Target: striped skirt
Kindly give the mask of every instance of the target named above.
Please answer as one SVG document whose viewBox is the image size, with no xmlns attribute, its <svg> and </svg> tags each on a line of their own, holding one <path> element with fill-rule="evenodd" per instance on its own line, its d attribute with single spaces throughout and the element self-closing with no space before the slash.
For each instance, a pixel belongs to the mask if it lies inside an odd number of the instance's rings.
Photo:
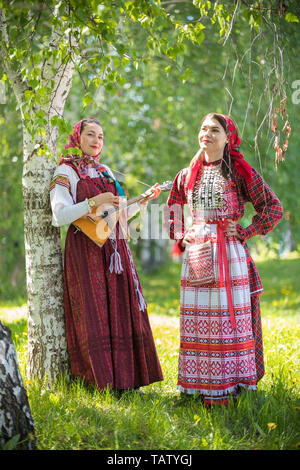
<svg viewBox="0 0 300 470">
<path fill-rule="evenodd" d="M 221 404 L 226 403 L 229 395 L 235 395 L 241 388 L 256 389 L 258 377 L 257 376 L 255 342 L 253 333 L 251 300 L 247 265 L 245 251 L 239 240 L 234 237 L 224 237 L 227 259 L 220 262 L 224 273 L 220 280 L 219 246 L 220 240 L 217 236 L 217 224 L 205 224 L 202 228 L 205 234 L 203 241 L 212 240 L 215 282 L 205 286 L 192 286 L 189 279 L 188 247 L 184 254 L 181 277 L 180 330 L 180 344 L 178 374 L 178 388 L 181 392 L 192 394 L 197 392 L 202 395 L 206 404 Z M 235 327 L 233 329 L 228 302 L 228 289 L 225 284 L 226 280 L 224 265 L 225 261 L 228 265 L 231 300 L 234 312 Z"/>
</svg>

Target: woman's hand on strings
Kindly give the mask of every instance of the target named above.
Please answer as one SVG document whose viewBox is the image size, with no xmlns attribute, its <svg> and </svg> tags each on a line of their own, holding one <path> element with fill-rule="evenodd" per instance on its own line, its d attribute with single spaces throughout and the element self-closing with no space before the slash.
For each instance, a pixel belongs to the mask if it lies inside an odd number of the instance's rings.
<svg viewBox="0 0 300 470">
<path fill-rule="evenodd" d="M 97 195 L 92 198 L 95 202 L 96 206 L 97 207 L 103 204 L 111 204 L 114 206 L 118 206 L 121 198 L 117 196 L 110 192 L 104 192 L 106 193 L 101 193 Z"/>
<path fill-rule="evenodd" d="M 154 185 L 146 191 L 146 197 L 141 200 L 140 202 L 141 204 L 145 204 L 150 200 L 158 198 L 160 194 L 161 190 L 158 183 L 157 183 Z"/>
</svg>

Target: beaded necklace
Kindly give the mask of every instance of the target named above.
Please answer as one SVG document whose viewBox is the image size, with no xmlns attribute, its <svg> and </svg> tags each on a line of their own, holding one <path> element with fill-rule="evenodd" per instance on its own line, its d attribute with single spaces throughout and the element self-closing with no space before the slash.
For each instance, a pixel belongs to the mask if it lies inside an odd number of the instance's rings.
<svg viewBox="0 0 300 470">
<path fill-rule="evenodd" d="M 196 210 L 200 208 L 203 209 L 221 209 L 223 206 L 223 195 L 225 188 L 225 181 L 221 171 L 221 163 L 216 164 L 208 165 L 203 165 L 199 176 L 196 180 L 192 196 L 192 201 L 193 209 Z"/>
</svg>

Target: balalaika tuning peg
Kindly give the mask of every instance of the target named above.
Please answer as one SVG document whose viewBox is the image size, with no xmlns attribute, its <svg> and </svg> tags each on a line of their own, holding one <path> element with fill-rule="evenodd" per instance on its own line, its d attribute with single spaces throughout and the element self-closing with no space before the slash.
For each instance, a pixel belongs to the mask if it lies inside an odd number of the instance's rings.
<svg viewBox="0 0 300 470">
<path fill-rule="evenodd" d="M 163 182 L 160 186 L 159 184 L 159 188 L 162 190 L 160 191 L 167 191 L 171 189 L 172 187 L 173 182 L 171 181 L 167 181 Z"/>
</svg>

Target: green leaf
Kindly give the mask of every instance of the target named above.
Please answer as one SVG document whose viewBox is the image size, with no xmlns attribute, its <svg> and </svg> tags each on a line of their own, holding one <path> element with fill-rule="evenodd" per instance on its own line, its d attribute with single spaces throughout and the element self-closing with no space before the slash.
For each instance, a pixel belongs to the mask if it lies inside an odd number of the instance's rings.
<svg viewBox="0 0 300 470">
<path fill-rule="evenodd" d="M 26 100 L 30 100 L 32 98 L 34 94 L 32 90 L 26 90 L 25 89 L 24 96 Z"/>
<path fill-rule="evenodd" d="M 183 83 L 185 83 L 190 77 L 192 73 L 191 69 L 187 68 L 186 69 L 182 75 L 180 77 L 180 81 Z"/>
<path fill-rule="evenodd" d="M 101 79 L 98 77 L 94 77 L 96 78 L 93 78 L 92 82 L 96 89 L 97 88 L 101 85 Z"/>
<path fill-rule="evenodd" d="M 288 22 L 299 22 L 299 20 L 297 16 L 295 14 L 291 13 L 287 13 L 285 17 L 285 20 Z"/>
<path fill-rule="evenodd" d="M 89 105 L 93 102 L 93 98 L 90 94 L 86 93 L 82 101 L 83 107 L 87 107 Z"/>
<path fill-rule="evenodd" d="M 29 79 L 29 83 L 32 88 L 36 88 L 39 84 L 40 82 L 38 80 L 34 79 L 30 80 Z"/>
<path fill-rule="evenodd" d="M 41 118 L 39 119 L 44 119 L 45 117 L 45 113 L 44 111 L 40 109 L 40 111 L 39 109 L 36 113 L 36 117 Z"/>
<path fill-rule="evenodd" d="M 60 119 L 58 115 L 54 115 L 51 119 L 50 122 L 52 127 L 53 127 L 59 124 L 59 121 Z"/>
</svg>

